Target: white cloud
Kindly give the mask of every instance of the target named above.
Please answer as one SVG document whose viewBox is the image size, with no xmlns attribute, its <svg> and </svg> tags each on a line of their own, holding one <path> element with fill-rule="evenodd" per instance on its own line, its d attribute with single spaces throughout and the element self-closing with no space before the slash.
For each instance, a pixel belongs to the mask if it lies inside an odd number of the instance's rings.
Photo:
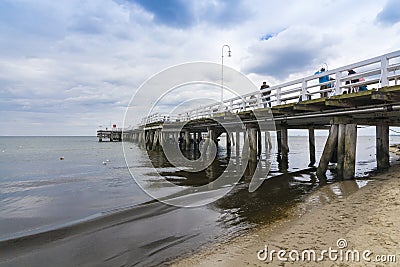
<svg viewBox="0 0 400 267">
<path fill-rule="evenodd" d="M 258 86 L 265 78 L 272 84 L 312 73 L 325 61 L 332 68 L 396 50 L 400 47 L 400 25 L 397 14 L 393 9 L 398 1 L 329 1 L 305 1 L 286 0 L 282 1 L 204 1 L 200 2 L 182 1 L 170 1 L 171 6 L 183 4 L 186 14 L 184 20 L 174 21 L 171 15 L 161 13 L 156 7 L 141 5 L 132 1 L 119 0 L 83 1 L 20 1 L 1 1 L 0 6 L 0 60 L 0 111 L 3 118 L 8 118 L 0 122 L 0 135 L 21 134 L 20 128 L 26 129 L 31 134 L 45 134 L 38 122 L 44 124 L 54 134 L 93 135 L 98 125 L 115 121 L 121 124 L 125 106 L 138 87 L 152 75 L 172 65 L 193 61 L 212 61 L 220 64 L 222 44 L 230 44 L 233 54 L 232 58 L 226 58 L 225 64 L 245 72 Z M 273 36 L 267 40 L 260 39 L 269 35 Z M 15 127 L 7 127 L 11 122 Z"/>
</svg>

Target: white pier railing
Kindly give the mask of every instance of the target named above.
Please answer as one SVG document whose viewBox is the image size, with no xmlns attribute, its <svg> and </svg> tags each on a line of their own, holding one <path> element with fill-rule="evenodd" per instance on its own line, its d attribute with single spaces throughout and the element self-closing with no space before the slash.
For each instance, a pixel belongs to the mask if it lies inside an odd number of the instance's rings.
<svg viewBox="0 0 400 267">
<path fill-rule="evenodd" d="M 328 97 L 356 91 L 362 86 L 366 86 L 370 89 L 374 88 L 378 89 L 383 87 L 400 84 L 400 50 L 380 56 L 331 70 L 326 71 L 317 75 L 313 75 L 270 87 L 266 89 L 229 99 L 225 100 L 222 106 L 219 102 L 187 111 L 183 114 L 162 114 L 156 113 L 146 117 L 141 120 L 140 125 L 145 125 L 150 123 L 161 122 L 187 121 L 195 119 L 213 117 L 214 114 L 229 111 L 235 113 L 247 110 L 251 110 L 265 107 L 297 102 L 303 100 L 320 98 L 323 93 L 327 93 Z M 330 80 L 324 83 L 319 83 L 319 78 L 324 76 L 329 76 Z M 347 75 L 350 69 L 355 71 L 355 74 Z M 326 89 L 320 89 L 325 85 Z"/>
</svg>

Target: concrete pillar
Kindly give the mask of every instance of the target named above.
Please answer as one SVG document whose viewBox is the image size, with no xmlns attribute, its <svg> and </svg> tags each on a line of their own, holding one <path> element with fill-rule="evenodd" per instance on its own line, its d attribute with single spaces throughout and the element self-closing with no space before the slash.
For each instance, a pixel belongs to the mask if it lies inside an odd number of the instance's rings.
<svg viewBox="0 0 400 267">
<path fill-rule="evenodd" d="M 357 125 L 355 124 L 346 124 L 345 145 L 344 161 L 343 168 L 343 178 L 345 179 L 349 179 L 354 178 L 355 172 L 356 149 L 357 137 Z"/>
<path fill-rule="evenodd" d="M 344 157 L 345 151 L 345 143 L 346 129 L 346 125 L 344 124 L 339 124 L 338 129 L 338 135 L 337 154 L 337 174 L 338 178 L 343 178 Z"/>
<path fill-rule="evenodd" d="M 389 128 L 388 124 L 384 123 L 386 124 L 381 124 L 376 126 L 376 148 L 377 168 L 378 170 L 385 169 L 389 168 L 390 165 L 389 160 Z"/>
<path fill-rule="evenodd" d="M 315 132 L 313 128 L 309 128 L 308 130 L 309 144 L 309 156 L 310 162 L 308 166 L 310 167 L 314 166 L 316 161 L 315 150 Z"/>
<path fill-rule="evenodd" d="M 330 129 L 329 135 L 322 154 L 319 163 L 317 170 L 317 176 L 320 177 L 324 177 L 328 167 L 329 162 L 331 158 L 335 148 L 337 144 L 338 129 L 338 125 L 332 125 Z"/>
</svg>

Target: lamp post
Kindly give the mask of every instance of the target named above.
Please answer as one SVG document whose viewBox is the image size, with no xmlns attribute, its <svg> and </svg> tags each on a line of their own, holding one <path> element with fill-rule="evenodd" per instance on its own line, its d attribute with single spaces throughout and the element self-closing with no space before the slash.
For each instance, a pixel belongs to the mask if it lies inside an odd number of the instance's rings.
<svg viewBox="0 0 400 267">
<path fill-rule="evenodd" d="M 228 57 L 231 57 L 231 50 L 229 45 L 223 45 L 221 51 L 221 56 L 222 54 L 221 60 L 222 64 L 221 62 L 222 67 L 221 74 L 221 111 L 222 111 L 224 106 L 223 103 L 223 93 L 224 87 L 223 89 L 224 73 L 224 48 L 227 47 L 228 49 Z"/>
</svg>

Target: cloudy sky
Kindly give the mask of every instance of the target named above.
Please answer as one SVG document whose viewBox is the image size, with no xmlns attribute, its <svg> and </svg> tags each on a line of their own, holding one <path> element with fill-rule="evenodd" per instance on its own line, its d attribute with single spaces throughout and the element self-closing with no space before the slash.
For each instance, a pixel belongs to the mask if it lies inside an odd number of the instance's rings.
<svg viewBox="0 0 400 267">
<path fill-rule="evenodd" d="M 245 74 L 257 85 L 266 79 L 271 85 L 314 73 L 325 61 L 331 69 L 400 49 L 400 0 L 352 0 L 282 0 L 278 1 L 256 0 L 201 0 L 197 1 L 175 0 L 94 0 L 90 1 L 74 0 L 55 1 L 51 0 L 0 0 L 0 135 L 94 135 L 97 128 L 114 122 L 121 126 L 127 104 L 137 88 L 151 76 L 168 67 L 185 62 L 200 61 L 220 62 L 222 45 L 229 44 L 234 56 L 226 59 L 225 64 Z"/>
</svg>

